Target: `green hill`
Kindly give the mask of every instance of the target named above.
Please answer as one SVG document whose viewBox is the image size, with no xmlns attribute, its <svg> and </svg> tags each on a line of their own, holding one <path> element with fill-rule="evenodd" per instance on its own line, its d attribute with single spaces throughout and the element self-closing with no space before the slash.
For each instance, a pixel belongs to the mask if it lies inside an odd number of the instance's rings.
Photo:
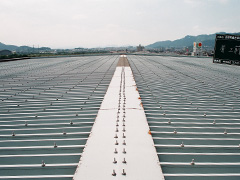
<svg viewBox="0 0 240 180">
<path fill-rule="evenodd" d="M 18 47 L 19 46 L 10 45 L 6 45 L 0 42 L 0 50 L 6 50 L 15 51 Z"/>
<path fill-rule="evenodd" d="M 38 50 L 46 50 L 44 51 L 48 50 L 51 50 L 51 48 L 47 47 L 42 47 L 33 49 L 35 48 L 27 46 L 23 46 L 7 45 L 0 42 L 0 50 L 7 50 L 14 51 L 22 53 L 26 53 L 33 52 L 33 51 L 36 52 Z"/>
<path fill-rule="evenodd" d="M 214 49 L 215 42 L 215 38 L 217 33 L 213 34 L 206 35 L 206 34 L 196 36 L 192 36 L 188 35 L 183 38 L 172 41 L 166 40 L 168 41 L 159 41 L 152 44 L 146 46 L 146 48 L 154 48 L 152 49 L 159 48 L 172 48 L 170 47 L 178 48 L 189 47 L 193 46 L 193 42 L 202 42 L 203 46 L 203 47 L 207 47 L 211 49 L 211 48 Z M 218 34 L 227 34 L 224 32 L 218 32 Z M 229 33 L 232 34 L 237 34 L 239 35 L 240 33 Z"/>
</svg>

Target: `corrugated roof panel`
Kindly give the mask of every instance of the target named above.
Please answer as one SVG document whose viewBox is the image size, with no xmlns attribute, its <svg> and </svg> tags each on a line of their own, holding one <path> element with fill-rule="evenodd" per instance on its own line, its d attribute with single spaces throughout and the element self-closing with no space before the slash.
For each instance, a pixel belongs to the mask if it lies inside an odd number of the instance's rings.
<svg viewBox="0 0 240 180">
<path fill-rule="evenodd" d="M 240 75 L 239 67 L 222 65 L 212 63 L 211 59 L 188 58 L 143 56 L 130 56 L 129 59 L 143 104 L 158 154 L 163 172 L 165 176 L 166 180 L 197 179 L 239 179 L 240 175 L 239 171 L 240 165 L 239 147 L 240 139 L 240 95 L 239 91 L 240 83 L 239 79 Z"/>
<path fill-rule="evenodd" d="M 0 118 L 0 179 L 36 179 L 72 179 L 81 155 L 83 149 L 90 132 L 103 98 L 114 73 L 118 56 L 106 56 L 96 57 L 61 58 L 27 60 L 1 63 L 0 69 L 0 97 L 1 101 Z"/>
</svg>

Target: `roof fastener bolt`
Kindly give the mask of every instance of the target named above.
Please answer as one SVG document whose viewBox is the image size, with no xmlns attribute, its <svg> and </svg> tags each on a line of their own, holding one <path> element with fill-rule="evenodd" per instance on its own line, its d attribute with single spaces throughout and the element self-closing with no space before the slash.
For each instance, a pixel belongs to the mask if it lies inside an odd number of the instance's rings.
<svg viewBox="0 0 240 180">
<path fill-rule="evenodd" d="M 184 143 L 182 141 L 181 146 L 182 147 L 184 147 Z"/>
<path fill-rule="evenodd" d="M 174 134 L 177 134 L 176 128 L 174 131 Z"/>
<path fill-rule="evenodd" d="M 26 120 L 25 122 L 25 126 L 28 126 L 28 124 Z"/>
<path fill-rule="evenodd" d="M 41 166 L 44 167 L 45 167 L 46 164 L 45 164 L 43 160 L 42 159 L 42 163 Z"/>
<path fill-rule="evenodd" d="M 122 163 L 126 164 L 127 163 L 125 159 L 125 157 L 122 162 Z"/>
<path fill-rule="evenodd" d="M 116 176 L 116 173 L 114 169 L 112 175 L 112 176 Z"/>
<path fill-rule="evenodd" d="M 63 135 L 66 135 L 67 134 L 64 130 L 63 133 Z"/>
<path fill-rule="evenodd" d="M 168 121 L 168 124 L 171 124 L 170 118 Z"/>
<path fill-rule="evenodd" d="M 118 152 L 116 148 L 115 149 L 114 153 L 117 154 Z"/>
<path fill-rule="evenodd" d="M 123 138 L 126 138 L 125 134 L 123 132 Z"/>
<path fill-rule="evenodd" d="M 15 136 L 14 130 L 12 133 L 12 136 Z"/>
<path fill-rule="evenodd" d="M 122 175 L 126 175 L 126 173 L 124 169 L 123 168 Z"/>
<path fill-rule="evenodd" d="M 115 158 L 114 159 L 113 163 L 116 164 L 117 162 Z"/>
<path fill-rule="evenodd" d="M 117 134 L 115 134 L 114 138 L 118 138 Z"/>
<path fill-rule="evenodd" d="M 125 132 L 126 132 L 126 130 L 124 126 L 122 131 Z"/>
<path fill-rule="evenodd" d="M 214 126 L 216 123 L 215 119 L 213 122 Z"/>
<path fill-rule="evenodd" d="M 123 153 L 126 154 L 126 151 L 124 147 L 123 149 Z"/>
<path fill-rule="evenodd" d="M 118 145 L 118 141 L 116 139 L 115 145 Z"/>
<path fill-rule="evenodd" d="M 123 145 L 126 145 L 125 139 L 123 142 Z"/>
<path fill-rule="evenodd" d="M 224 134 L 227 134 L 227 130 L 225 128 Z"/>
<path fill-rule="evenodd" d="M 70 125 L 73 125 L 72 119 L 70 122 Z"/>
<path fill-rule="evenodd" d="M 54 144 L 54 148 L 57 148 L 57 145 L 55 141 Z"/>
<path fill-rule="evenodd" d="M 195 165 L 194 159 L 192 159 L 191 164 L 191 165 Z"/>
<path fill-rule="evenodd" d="M 116 126 L 116 131 L 114 132 L 119 132 L 117 127 Z"/>
</svg>

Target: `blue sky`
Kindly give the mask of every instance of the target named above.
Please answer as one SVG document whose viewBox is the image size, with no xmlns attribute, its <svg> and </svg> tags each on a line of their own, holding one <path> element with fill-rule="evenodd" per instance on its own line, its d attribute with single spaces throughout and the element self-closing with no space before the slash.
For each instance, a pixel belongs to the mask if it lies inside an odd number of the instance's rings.
<svg viewBox="0 0 240 180">
<path fill-rule="evenodd" d="M 210 34 L 221 31 L 230 32 L 240 32 L 240 17 L 239 12 L 240 4 L 240 0 L 0 0 L 0 18 L 1 22 L 0 35 L 0 42 L 7 44 L 37 46 L 47 46 L 53 48 L 97 47 L 112 46 L 137 45 L 140 44 L 146 45 L 163 40 L 173 40 L 181 38 L 187 35 Z"/>
</svg>

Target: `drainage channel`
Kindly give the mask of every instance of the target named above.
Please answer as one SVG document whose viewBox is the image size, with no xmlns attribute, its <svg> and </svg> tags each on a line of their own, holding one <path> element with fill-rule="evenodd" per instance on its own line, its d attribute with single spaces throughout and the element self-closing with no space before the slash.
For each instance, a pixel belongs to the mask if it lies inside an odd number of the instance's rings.
<svg viewBox="0 0 240 180">
<path fill-rule="evenodd" d="M 92 179 L 143 179 L 159 180 L 164 179 L 152 138 L 141 101 L 131 69 L 129 66 L 126 56 L 122 55 L 119 60 L 118 65 L 104 98 L 92 129 L 91 133 L 84 150 L 73 178 L 74 180 L 83 179 L 91 180 Z"/>
</svg>

